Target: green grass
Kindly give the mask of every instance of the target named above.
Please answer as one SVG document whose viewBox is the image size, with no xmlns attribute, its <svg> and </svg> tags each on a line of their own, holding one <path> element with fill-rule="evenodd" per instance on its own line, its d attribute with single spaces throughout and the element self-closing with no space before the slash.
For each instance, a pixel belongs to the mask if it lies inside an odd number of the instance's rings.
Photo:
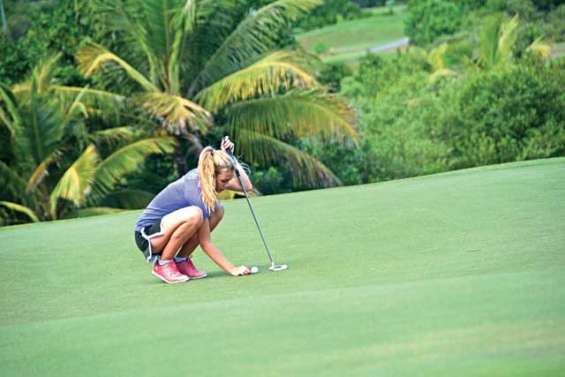
<svg viewBox="0 0 565 377">
<path fill-rule="evenodd" d="M 223 274 L 198 251 L 197 264 L 211 272 L 211 278 L 170 287 L 155 280 L 133 244 L 132 226 L 139 212 L 21 226 L 0 229 L 0 273 L 3 290 L 0 301 L 0 368 L 2 376 L 250 376 L 553 376 L 565 374 L 565 158 L 488 167 L 377 184 L 257 198 L 252 200 L 278 261 L 291 265 L 289 271 L 274 273 L 265 271 L 265 256 L 244 200 L 225 202 L 227 218 L 214 235 L 215 241 L 234 262 L 262 265 L 261 274 L 236 279 Z"/>
<path fill-rule="evenodd" d="M 400 10 L 393 15 L 380 14 L 378 13 L 370 17 L 343 22 L 297 35 L 298 42 L 308 51 L 314 53 L 317 46 L 326 46 L 327 50 L 320 55 L 323 61 L 328 62 L 350 62 L 355 60 L 366 54 L 367 49 L 395 41 L 404 37 L 404 22 L 405 12 Z"/>
</svg>

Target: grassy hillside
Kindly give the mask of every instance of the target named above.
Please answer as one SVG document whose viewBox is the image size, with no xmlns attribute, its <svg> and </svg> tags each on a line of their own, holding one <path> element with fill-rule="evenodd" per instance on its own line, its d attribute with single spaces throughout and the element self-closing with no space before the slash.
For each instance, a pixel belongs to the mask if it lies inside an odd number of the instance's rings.
<svg viewBox="0 0 565 377">
<path fill-rule="evenodd" d="M 175 286 L 164 285 L 150 275 L 150 269 L 133 245 L 132 228 L 138 212 L 0 229 L 0 273 L 3 290 L 0 300 L 0 368 L 3 376 L 157 376 L 161 375 L 234 376 L 554 376 L 565 373 L 565 200 L 565 158 L 496 166 L 377 184 L 258 198 L 253 200 L 277 260 L 290 265 L 289 271 L 274 273 L 265 271 L 266 258 L 244 200 L 225 202 L 227 217 L 214 236 L 217 243 L 234 262 L 262 265 L 261 274 L 236 279 L 222 274 L 198 252 L 197 264 L 211 272 L 212 277 Z"/>
<path fill-rule="evenodd" d="M 298 42 L 308 51 L 314 53 L 321 49 L 326 49 L 320 55 L 321 59 L 326 62 L 351 62 L 356 60 L 365 55 L 368 49 L 389 43 L 404 38 L 404 21 L 405 13 L 404 8 L 400 8 L 392 15 L 380 13 L 375 13 L 371 17 L 348 21 L 344 21 L 340 23 L 297 35 Z"/>
</svg>

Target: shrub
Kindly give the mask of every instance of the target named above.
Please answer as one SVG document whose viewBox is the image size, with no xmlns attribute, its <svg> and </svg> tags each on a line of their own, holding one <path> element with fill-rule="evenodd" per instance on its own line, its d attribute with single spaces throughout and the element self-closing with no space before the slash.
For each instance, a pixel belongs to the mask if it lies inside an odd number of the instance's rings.
<svg viewBox="0 0 565 377">
<path fill-rule="evenodd" d="M 408 15 L 405 22 L 405 32 L 413 44 L 423 46 L 430 44 L 440 36 L 452 34 L 456 32 L 460 29 L 463 18 L 463 8 L 455 3 L 448 0 L 411 0 L 408 6 Z"/>
<path fill-rule="evenodd" d="M 565 85 L 565 75 L 562 67 L 556 66 L 546 67 L 542 65 L 522 65 L 503 70 L 481 73 L 461 84 L 457 110 L 457 118 L 448 141 L 453 149 L 453 156 L 456 161 L 454 167 L 465 167 L 527 159 L 560 156 L 565 154 L 565 98 L 563 91 Z M 446 130 L 452 126 L 445 124 Z"/>
<path fill-rule="evenodd" d="M 547 16 L 547 21 L 543 25 L 544 30 L 547 38 L 557 42 L 565 41 L 565 4 L 563 4 L 551 12 Z"/>
<path fill-rule="evenodd" d="M 290 190 L 284 186 L 284 175 L 275 167 L 271 166 L 266 170 L 254 170 L 253 175 L 253 181 L 258 191 L 265 195 L 277 193 L 287 192 Z"/>
<path fill-rule="evenodd" d="M 314 47 L 314 52 L 319 55 L 325 53 L 328 49 L 329 48 L 325 43 L 321 42 L 318 42 Z"/>
<path fill-rule="evenodd" d="M 519 15 L 523 19 L 529 19 L 533 17 L 536 13 L 536 9 L 532 1 L 528 0 L 488 0 L 487 5 L 487 10 L 495 12 L 506 12 L 510 16 Z"/>
<path fill-rule="evenodd" d="M 310 30 L 338 23 L 338 21 L 345 19 L 354 19 L 362 17 L 362 11 L 358 5 L 348 0 L 325 0 L 324 3 L 313 11 L 298 24 L 299 27 L 305 30 Z"/>
<path fill-rule="evenodd" d="M 328 85 L 332 92 L 339 92 L 341 88 L 341 80 L 346 77 L 352 75 L 352 71 L 348 66 L 343 63 L 333 63 L 329 64 L 324 64 L 322 68 L 318 74 L 318 81 L 323 84 Z"/>
</svg>

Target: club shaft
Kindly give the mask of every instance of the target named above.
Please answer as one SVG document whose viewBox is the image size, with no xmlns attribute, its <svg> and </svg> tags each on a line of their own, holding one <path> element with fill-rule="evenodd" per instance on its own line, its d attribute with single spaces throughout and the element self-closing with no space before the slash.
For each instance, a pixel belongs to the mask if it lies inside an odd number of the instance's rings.
<svg viewBox="0 0 565 377">
<path fill-rule="evenodd" d="M 274 266 L 273 258 L 262 231 L 258 220 L 254 210 L 249 199 L 247 191 L 243 182 L 241 178 L 239 170 L 238 171 L 239 165 L 236 168 L 236 175 L 242 188 L 248 205 L 253 218 L 255 222 L 265 249 L 267 253 L 272 266 Z"/>
</svg>

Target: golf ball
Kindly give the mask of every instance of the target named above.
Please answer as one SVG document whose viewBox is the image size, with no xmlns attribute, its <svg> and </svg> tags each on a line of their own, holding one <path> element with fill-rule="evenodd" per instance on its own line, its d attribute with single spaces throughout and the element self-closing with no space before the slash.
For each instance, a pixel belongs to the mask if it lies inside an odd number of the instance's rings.
<svg viewBox="0 0 565 377">
<path fill-rule="evenodd" d="M 258 272 L 258 267 L 254 266 L 250 268 L 250 270 L 252 274 L 254 274 Z"/>
</svg>

